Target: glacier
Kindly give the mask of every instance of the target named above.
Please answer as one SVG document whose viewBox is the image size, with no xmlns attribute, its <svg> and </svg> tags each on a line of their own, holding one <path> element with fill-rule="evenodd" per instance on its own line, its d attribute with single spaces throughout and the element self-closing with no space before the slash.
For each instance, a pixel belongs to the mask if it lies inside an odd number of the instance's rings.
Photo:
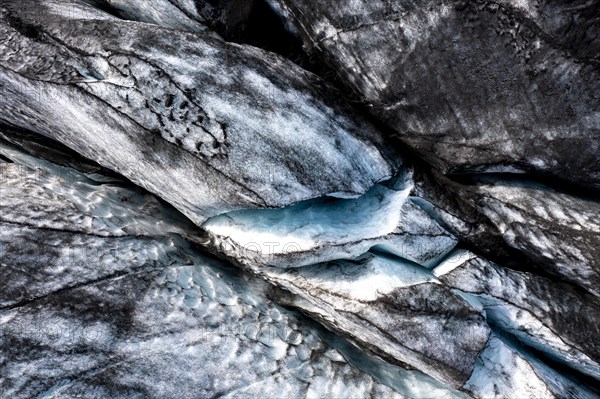
<svg viewBox="0 0 600 399">
<path fill-rule="evenodd" d="M 597 1 L 464 1 L 133 0 L 0 0 L 0 398 L 412 398 L 417 399 L 600 398 L 600 218 L 600 119 L 598 89 L 599 11 Z"/>
</svg>

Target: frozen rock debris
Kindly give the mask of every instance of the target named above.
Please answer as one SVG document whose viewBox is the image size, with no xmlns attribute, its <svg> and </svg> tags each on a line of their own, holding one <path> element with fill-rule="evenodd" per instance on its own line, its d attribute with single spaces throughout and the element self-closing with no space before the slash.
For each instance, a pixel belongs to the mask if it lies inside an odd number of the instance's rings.
<svg viewBox="0 0 600 399">
<path fill-rule="evenodd" d="M 600 398 L 600 58 L 600 4 L 596 1 L 483 1 L 333 0 L 0 0 L 0 398 L 266 398 L 342 398 L 481 399 Z"/>
</svg>

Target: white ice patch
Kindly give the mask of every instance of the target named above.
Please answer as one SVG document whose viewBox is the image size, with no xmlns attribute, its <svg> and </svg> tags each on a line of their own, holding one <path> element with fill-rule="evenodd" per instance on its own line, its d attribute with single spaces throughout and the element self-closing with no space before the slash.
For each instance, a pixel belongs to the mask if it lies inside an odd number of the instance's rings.
<svg viewBox="0 0 600 399">
<path fill-rule="evenodd" d="M 308 266 L 297 269 L 293 272 L 274 272 L 280 279 L 290 281 L 294 284 L 309 291 L 316 290 L 327 292 L 332 295 L 337 295 L 360 301 L 373 301 L 392 292 L 396 289 L 429 282 L 437 282 L 436 278 L 427 269 L 401 259 L 378 255 L 368 253 L 354 261 L 347 261 L 343 260 Z"/>
<path fill-rule="evenodd" d="M 450 254 L 433 270 L 433 274 L 437 277 L 444 275 L 448 273 L 472 259 L 476 258 L 476 255 L 471 252 L 466 250 L 461 249 L 454 251 Z"/>
</svg>

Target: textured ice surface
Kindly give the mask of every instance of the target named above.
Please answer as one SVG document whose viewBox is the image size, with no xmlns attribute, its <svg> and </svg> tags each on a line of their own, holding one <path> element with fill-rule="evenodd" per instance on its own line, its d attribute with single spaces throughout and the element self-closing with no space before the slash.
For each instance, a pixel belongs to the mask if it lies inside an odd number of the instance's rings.
<svg viewBox="0 0 600 399">
<path fill-rule="evenodd" d="M 0 367 L 0 388 L 4 395 L 17 398 L 51 395 L 62 397 L 83 396 L 88 398 L 123 397 L 175 397 L 190 398 L 223 396 L 228 397 L 297 397 L 325 395 L 335 397 L 400 396 L 391 389 L 376 382 L 367 374 L 349 366 L 340 353 L 323 342 L 315 332 L 304 327 L 296 316 L 270 302 L 242 278 L 213 259 L 196 256 L 191 266 L 167 266 L 139 271 L 51 293 L 40 299 L 0 313 L 1 344 L 4 357 Z"/>
<path fill-rule="evenodd" d="M 543 265 L 546 271 L 578 285 L 595 294 L 600 296 L 600 246 L 598 242 L 600 235 L 600 202 L 556 191 L 542 185 L 526 182 L 507 181 L 499 179 L 487 179 L 472 188 L 480 195 L 475 200 L 482 211 L 497 227 L 504 240 L 511 246 L 520 250 Z"/>
<path fill-rule="evenodd" d="M 400 161 L 373 126 L 349 110 L 321 80 L 285 59 L 250 46 L 230 44 L 201 35 L 130 21 L 78 19 L 77 15 L 56 15 L 46 19 L 44 2 L 28 3 L 5 1 L 2 7 L 0 29 L 6 40 L 0 48 L 0 66 L 6 94 L 0 116 L 10 123 L 48 136 L 118 172 L 169 202 L 195 222 L 202 223 L 209 217 L 236 209 L 290 205 L 296 202 L 332 193 L 361 195 L 377 182 L 391 177 Z M 19 23 L 43 29 L 48 40 L 35 40 L 18 29 L 9 17 L 15 13 L 23 20 Z M 52 120 L 52 127 L 40 119 Z"/>
<path fill-rule="evenodd" d="M 124 188 L 107 189 L 105 185 L 92 186 L 80 181 L 66 181 L 59 177 L 32 178 L 31 169 L 15 164 L 2 164 L 1 193 L 22 188 L 27 195 L 11 197 L 13 207 L 35 213 L 40 218 L 27 225 L 14 221 L 0 221 L 0 260 L 3 276 L 0 282 L 0 391 L 3 397 L 19 398 L 42 397 L 82 397 L 91 398 L 124 397 L 185 398 L 220 397 L 403 397 L 399 393 L 348 363 L 339 351 L 327 343 L 296 314 L 282 308 L 266 298 L 264 284 L 199 251 L 176 234 L 162 233 L 148 228 L 153 213 L 142 207 L 132 208 L 129 215 L 120 215 L 118 224 L 113 213 L 122 209 L 120 202 Z M 78 206 L 79 198 L 98 199 L 80 214 L 97 222 L 73 229 L 75 223 L 69 209 Z M 138 226 L 143 235 L 129 235 L 107 227 Z M 404 376 L 409 389 L 419 375 L 409 373 Z M 423 376 L 425 382 L 443 394 L 444 388 Z M 100 202 L 105 213 L 99 216 L 94 209 Z M 138 194 L 140 203 L 147 203 L 150 196 Z M 4 218 L 10 207 L 4 204 L 0 216 Z M 49 227 L 44 219 L 53 219 Z"/>
<path fill-rule="evenodd" d="M 342 0 L 335 2 L 270 0 L 289 30 L 319 48 L 282 50 L 289 37 L 261 37 L 281 28 L 258 0 L 1 0 L 0 7 L 0 398 L 422 398 L 597 398 L 600 393 L 599 208 L 597 195 L 554 181 L 553 189 L 524 181 L 525 173 L 539 171 L 598 188 L 597 47 L 597 1 L 430 2 Z M 297 63 L 252 46 L 229 44 L 207 29 L 223 32 L 223 37 L 280 49 Z M 342 88 L 341 93 L 298 65 L 305 65 Z M 212 256 L 228 258 L 237 268 Z M 350 87 L 363 99 L 348 96 Z"/>
<path fill-rule="evenodd" d="M 82 173 L 88 178 L 98 183 L 124 183 L 123 177 L 101 166 L 92 160 L 83 157 L 76 152 L 57 142 L 29 131 L 4 126 L 0 128 L 0 155 L 31 168 L 40 168 L 58 175 L 71 177 L 70 168 Z"/>
<path fill-rule="evenodd" d="M 464 388 L 477 397 L 486 398 L 494 398 L 499 396 L 509 398 L 554 398 L 565 397 L 582 399 L 587 398 L 597 398 L 595 394 L 585 387 L 572 381 L 558 373 L 531 355 L 522 353 L 510 344 L 493 335 L 492 335 L 485 349 L 480 356 L 474 371 Z"/>
<path fill-rule="evenodd" d="M 555 282 L 536 275 L 505 269 L 470 253 L 457 251 L 433 271 L 438 276 L 443 284 L 474 295 L 484 308 L 488 323 L 522 343 L 543 353 L 556 361 L 587 375 L 600 378 L 600 349 L 597 338 L 600 333 L 600 302 L 594 296 L 580 292 L 565 284 Z M 587 326 L 582 330 L 581 325 Z"/>
<path fill-rule="evenodd" d="M 208 34 L 214 37 L 219 36 L 207 29 L 203 22 L 205 22 L 203 16 L 197 13 L 195 4 L 189 0 L 177 0 L 173 1 L 165 0 L 82 0 L 93 5 L 104 7 L 110 7 L 111 11 L 116 12 L 119 17 L 136 21 L 150 23 L 170 28 L 182 30 L 186 30 Z M 209 4 L 199 0 L 197 7 L 209 6 Z M 78 18 L 78 13 L 73 16 Z"/>
<path fill-rule="evenodd" d="M 600 189 L 600 143 L 597 138 L 600 125 L 597 94 L 600 90 L 600 76 L 597 67 L 600 51 L 598 36 L 598 4 L 594 1 L 560 1 L 506 0 L 490 2 L 452 2 L 345 0 L 322 2 L 299 0 L 270 0 L 279 5 L 280 13 L 300 31 L 306 47 L 315 58 L 335 71 L 360 97 L 372 114 L 395 132 L 403 141 L 444 172 L 499 171 L 539 171 Z"/>
<path fill-rule="evenodd" d="M 466 380 L 471 372 L 479 352 L 485 345 L 489 332 L 481 311 L 437 282 L 432 273 L 427 269 L 403 260 L 391 258 L 385 255 L 367 254 L 356 261 L 339 261 L 297 268 L 264 268 L 255 272 L 280 288 L 275 294 L 278 301 L 294 306 L 343 336 L 348 337 L 363 348 L 376 353 L 388 361 L 397 364 L 409 364 L 419 370 L 455 387 L 460 387 Z"/>
<path fill-rule="evenodd" d="M 333 347 L 339 350 L 350 363 L 371 374 L 378 380 L 391 387 L 409 398 L 421 399 L 442 398 L 467 398 L 466 394 L 458 390 L 452 389 L 431 377 L 417 370 L 404 368 L 387 362 L 383 360 L 378 356 L 373 355 L 361 350 L 333 333 L 321 328 L 319 330 L 320 335 Z"/>
<path fill-rule="evenodd" d="M 58 229 L 75 232 L 92 233 L 96 235 L 111 236 L 138 235 L 157 236 L 175 233 L 185 236 L 194 235 L 195 226 L 175 211 L 163 205 L 154 197 L 137 188 L 110 184 L 102 184 L 71 168 L 58 166 L 49 162 L 38 160 L 13 148 L 0 144 L 0 153 L 20 163 L 2 165 L 0 171 L 2 178 L 2 191 L 0 197 L 1 221 L 41 228 Z"/>
<path fill-rule="evenodd" d="M 212 218 L 202 225 L 213 247 L 242 264 L 257 267 L 267 265 L 287 268 L 301 266 L 338 259 L 352 259 L 364 253 L 373 247 L 431 268 L 456 245 L 457 240 L 438 225 L 427 213 L 407 199 L 412 186 L 409 180 L 398 183 L 397 189 L 378 184 L 361 197 L 350 199 L 323 198 L 304 202 L 287 208 L 277 209 L 235 211 Z"/>
<path fill-rule="evenodd" d="M 493 335 L 478 360 L 475 370 L 465 385 L 466 389 L 481 397 L 488 398 L 495 398 L 500 391 L 510 397 L 521 397 L 546 398 L 554 396 L 543 381 L 535 373 L 531 366 L 521 357 Z"/>
<path fill-rule="evenodd" d="M 128 273 L 133 273 L 143 267 L 191 264 L 191 260 L 185 251 L 188 246 L 183 240 L 172 237 L 135 237 L 131 236 L 111 237 L 65 230 L 40 227 L 36 228 L 0 221 L 0 260 L 2 267 L 2 288 L 0 292 L 0 307 L 10 307 L 47 296 L 51 293 L 94 282 L 118 277 Z"/>
</svg>

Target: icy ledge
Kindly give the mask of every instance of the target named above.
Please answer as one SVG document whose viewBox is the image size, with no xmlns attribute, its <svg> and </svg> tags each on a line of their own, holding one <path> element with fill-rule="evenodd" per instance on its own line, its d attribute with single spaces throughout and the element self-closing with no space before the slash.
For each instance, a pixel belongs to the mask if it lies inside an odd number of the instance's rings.
<svg viewBox="0 0 600 399">
<path fill-rule="evenodd" d="M 406 173 L 384 184 L 377 184 L 361 197 L 348 199 L 326 197 L 307 201 L 285 208 L 235 211 L 211 218 L 201 226 L 207 236 L 208 244 L 213 250 L 247 267 L 256 268 L 271 266 L 286 268 L 304 266 L 339 259 L 353 259 L 373 248 L 401 257 L 426 267 L 433 267 L 456 245 L 457 240 L 412 201 L 407 200 L 413 187 L 410 173 Z"/>
<path fill-rule="evenodd" d="M 337 333 L 348 338 L 366 351 L 375 353 L 390 363 L 419 370 L 455 388 L 460 388 L 468 378 L 474 367 L 476 359 L 485 346 L 489 335 L 489 329 L 480 310 L 439 283 L 432 273 L 425 268 L 391 256 L 368 253 L 354 261 L 338 261 L 293 269 L 265 268 L 255 272 L 279 288 L 272 295 L 280 303 L 295 307 Z"/>
</svg>

